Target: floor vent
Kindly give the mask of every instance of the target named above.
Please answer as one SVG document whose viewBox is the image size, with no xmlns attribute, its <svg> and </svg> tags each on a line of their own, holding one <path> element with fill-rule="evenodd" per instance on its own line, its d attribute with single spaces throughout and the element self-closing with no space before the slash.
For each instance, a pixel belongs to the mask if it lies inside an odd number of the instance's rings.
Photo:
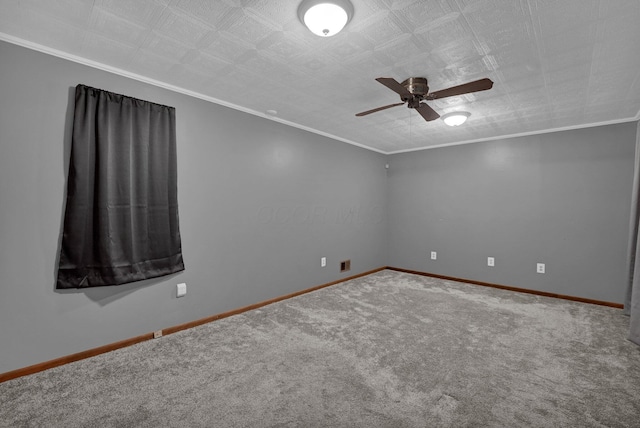
<svg viewBox="0 0 640 428">
<path fill-rule="evenodd" d="M 345 272 L 350 270 L 351 261 L 350 260 L 346 260 L 341 262 L 340 263 L 340 272 Z"/>
</svg>

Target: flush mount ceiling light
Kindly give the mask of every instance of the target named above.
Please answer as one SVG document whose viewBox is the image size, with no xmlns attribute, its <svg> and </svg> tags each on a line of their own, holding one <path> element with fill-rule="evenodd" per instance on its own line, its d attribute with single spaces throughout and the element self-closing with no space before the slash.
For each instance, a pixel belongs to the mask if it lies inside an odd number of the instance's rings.
<svg viewBox="0 0 640 428">
<path fill-rule="evenodd" d="M 322 37 L 330 37 L 340 32 L 353 16 L 353 7 L 349 0 L 303 0 L 298 9 L 298 15 L 300 20 L 315 34 Z"/>
<path fill-rule="evenodd" d="M 446 114 L 441 117 L 444 122 L 449 126 L 458 126 L 464 123 L 470 115 L 470 113 L 465 111 L 457 111 L 455 112 L 451 112 Z"/>
</svg>

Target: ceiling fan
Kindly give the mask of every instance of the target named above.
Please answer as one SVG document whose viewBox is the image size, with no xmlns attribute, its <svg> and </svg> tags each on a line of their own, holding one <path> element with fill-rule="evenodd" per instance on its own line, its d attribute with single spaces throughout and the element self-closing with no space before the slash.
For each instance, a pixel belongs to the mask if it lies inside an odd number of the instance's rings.
<svg viewBox="0 0 640 428">
<path fill-rule="evenodd" d="M 405 104 L 406 102 L 408 108 L 415 109 L 427 122 L 437 119 L 441 116 L 428 105 L 421 101 L 429 101 L 469 93 L 487 90 L 492 88 L 493 83 L 490 79 L 486 78 L 470 82 L 434 92 L 429 92 L 427 79 L 423 77 L 410 77 L 399 84 L 394 78 L 388 78 L 383 77 L 374 79 L 400 95 L 402 102 L 388 105 L 355 114 L 359 117 L 363 116 L 393 107 Z"/>
</svg>

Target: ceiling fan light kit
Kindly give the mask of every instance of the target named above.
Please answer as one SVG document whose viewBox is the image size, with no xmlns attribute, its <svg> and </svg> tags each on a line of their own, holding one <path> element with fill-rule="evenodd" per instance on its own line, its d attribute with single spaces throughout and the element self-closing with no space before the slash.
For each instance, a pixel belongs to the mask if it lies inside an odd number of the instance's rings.
<svg viewBox="0 0 640 428">
<path fill-rule="evenodd" d="M 471 113 L 464 111 L 456 111 L 452 112 L 446 114 L 441 117 L 445 124 L 453 127 L 462 125 L 467 120 Z"/>
<path fill-rule="evenodd" d="M 300 20 L 310 31 L 319 36 L 324 37 L 328 37 L 333 36 L 340 32 L 351 19 L 354 11 L 353 6 L 349 0 L 303 0 L 300 4 L 298 10 L 298 16 Z"/>
</svg>

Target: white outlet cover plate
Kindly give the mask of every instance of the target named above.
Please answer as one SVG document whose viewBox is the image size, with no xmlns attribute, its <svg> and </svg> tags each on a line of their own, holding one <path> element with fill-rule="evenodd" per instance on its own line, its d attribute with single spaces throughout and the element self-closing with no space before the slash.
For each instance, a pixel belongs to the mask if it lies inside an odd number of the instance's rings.
<svg viewBox="0 0 640 428">
<path fill-rule="evenodd" d="M 326 266 L 327 260 L 326 262 L 326 257 L 322 257 L 321 260 L 321 267 L 326 267 Z"/>
<path fill-rule="evenodd" d="M 180 283 L 178 284 L 177 285 L 177 297 L 181 297 L 185 295 L 186 295 L 187 290 L 186 287 L 186 283 Z"/>
<path fill-rule="evenodd" d="M 537 273 L 545 273 L 545 264 L 543 263 L 537 263 Z"/>
<path fill-rule="evenodd" d="M 437 252 L 433 251 L 431 253 L 431 258 L 432 260 L 436 260 L 437 258 Z"/>
<path fill-rule="evenodd" d="M 491 267 L 495 266 L 495 261 L 494 257 L 488 257 L 487 260 L 487 265 L 489 266 L 493 266 Z"/>
</svg>

